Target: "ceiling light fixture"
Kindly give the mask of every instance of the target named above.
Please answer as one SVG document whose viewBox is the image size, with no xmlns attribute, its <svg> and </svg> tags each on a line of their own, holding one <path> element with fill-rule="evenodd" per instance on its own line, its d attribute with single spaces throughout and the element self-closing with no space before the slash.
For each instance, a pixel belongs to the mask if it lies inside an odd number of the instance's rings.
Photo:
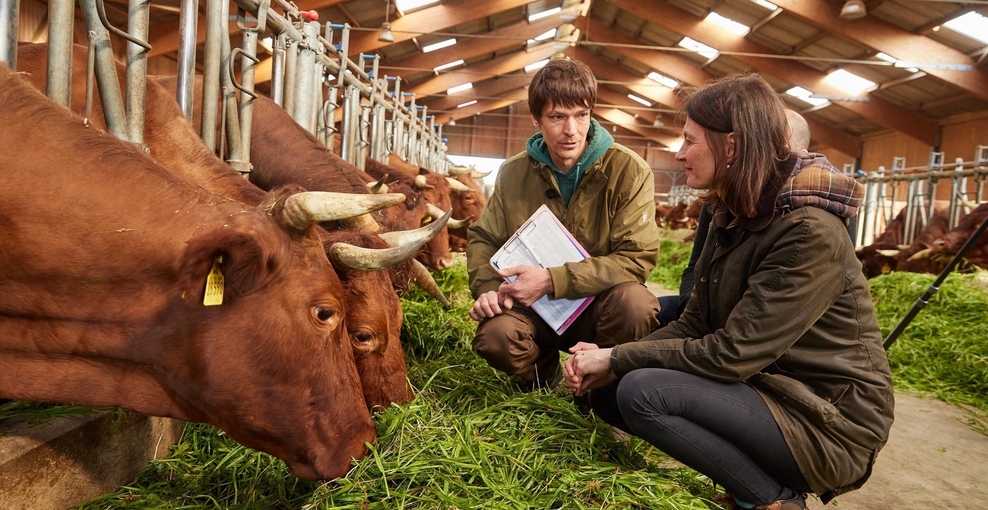
<svg viewBox="0 0 988 510">
<path fill-rule="evenodd" d="M 394 43 L 394 36 L 389 22 L 390 4 L 390 0 L 385 0 L 386 6 L 385 21 L 382 25 L 377 38 L 379 42 Z"/>
<path fill-rule="evenodd" d="M 864 2 L 861 0 L 849 0 L 844 3 L 841 9 L 839 16 L 840 18 L 850 20 L 862 18 L 866 15 L 866 8 Z"/>
</svg>

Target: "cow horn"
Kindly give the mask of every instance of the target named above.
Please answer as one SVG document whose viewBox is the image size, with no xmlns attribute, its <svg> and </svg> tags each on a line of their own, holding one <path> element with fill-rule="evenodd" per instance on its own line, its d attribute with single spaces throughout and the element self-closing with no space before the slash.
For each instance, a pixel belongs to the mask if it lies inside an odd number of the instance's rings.
<svg viewBox="0 0 988 510">
<path fill-rule="evenodd" d="M 427 204 L 427 214 L 435 220 L 437 220 L 442 217 L 445 213 L 435 205 L 430 203 L 431 204 Z"/>
<path fill-rule="evenodd" d="M 395 247 L 414 244 L 417 250 L 434 237 L 446 226 L 453 209 L 451 209 L 445 213 L 434 221 L 422 227 L 413 230 L 386 232 L 378 235 L 390 246 Z"/>
<path fill-rule="evenodd" d="M 430 295 L 442 303 L 446 307 L 450 307 L 450 302 L 444 295 L 426 267 L 415 259 L 411 259 L 412 275 L 412 281 Z"/>
<path fill-rule="evenodd" d="M 435 188 L 427 183 L 427 179 L 425 175 L 416 176 L 414 181 L 416 188 L 422 190 Z"/>
<path fill-rule="evenodd" d="M 908 261 L 914 261 L 926 258 L 930 258 L 932 252 L 932 248 L 927 248 L 917 252 L 908 258 Z"/>
<path fill-rule="evenodd" d="M 451 175 L 465 175 L 470 173 L 474 170 L 472 166 L 462 166 L 454 165 L 449 168 L 448 173 Z"/>
<path fill-rule="evenodd" d="M 451 220 L 446 224 L 447 228 L 453 230 L 463 228 L 469 225 L 473 219 L 473 215 L 464 219 L 457 220 L 455 219 Z"/>
<path fill-rule="evenodd" d="M 359 232 L 377 233 L 382 231 L 383 229 L 379 223 L 372 218 L 370 214 L 365 214 L 352 218 L 340 221 L 344 225 L 349 229 Z"/>
<path fill-rule="evenodd" d="M 367 183 L 367 186 L 370 191 L 375 194 L 388 193 L 388 186 L 384 183 L 388 176 L 388 174 L 384 174 L 379 180 L 375 182 L 371 182 Z"/>
<path fill-rule="evenodd" d="M 382 249 L 366 248 L 346 243 L 338 242 L 331 245 L 329 254 L 334 267 L 351 270 L 374 271 L 388 269 L 411 257 L 422 245 L 416 245 L 396 246 Z"/>
<path fill-rule="evenodd" d="M 290 196 L 286 199 L 283 212 L 283 216 L 287 223 L 301 230 L 320 222 L 341 220 L 352 218 L 401 203 L 405 201 L 405 195 L 400 193 L 382 194 L 357 194 L 326 192 L 301 192 Z"/>
<path fill-rule="evenodd" d="M 482 172 L 474 170 L 471 173 L 471 177 L 475 179 L 482 179 L 490 175 L 491 171 L 486 172 Z"/>
<path fill-rule="evenodd" d="M 961 201 L 963 205 L 967 208 L 971 210 L 977 209 L 979 206 L 979 204 L 970 200 L 966 199 L 968 198 L 961 197 Z"/>
<path fill-rule="evenodd" d="M 474 190 L 465 184 L 458 180 L 450 177 L 446 177 L 446 179 L 449 183 L 451 190 L 459 192 L 469 192 Z"/>
<path fill-rule="evenodd" d="M 885 257 L 892 258 L 897 257 L 901 250 L 882 249 L 878 249 L 880 250 L 876 250 L 876 253 Z"/>
</svg>

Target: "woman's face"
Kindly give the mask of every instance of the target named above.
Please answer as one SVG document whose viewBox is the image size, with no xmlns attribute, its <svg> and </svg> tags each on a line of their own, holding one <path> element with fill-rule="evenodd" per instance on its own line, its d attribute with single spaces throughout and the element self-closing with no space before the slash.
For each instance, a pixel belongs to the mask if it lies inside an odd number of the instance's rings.
<svg viewBox="0 0 988 510">
<path fill-rule="evenodd" d="M 676 155 L 676 160 L 684 162 L 688 187 L 695 189 L 712 189 L 715 175 L 715 164 L 714 149 L 709 145 L 706 135 L 706 131 L 687 117 L 684 127 L 684 142 Z"/>
</svg>

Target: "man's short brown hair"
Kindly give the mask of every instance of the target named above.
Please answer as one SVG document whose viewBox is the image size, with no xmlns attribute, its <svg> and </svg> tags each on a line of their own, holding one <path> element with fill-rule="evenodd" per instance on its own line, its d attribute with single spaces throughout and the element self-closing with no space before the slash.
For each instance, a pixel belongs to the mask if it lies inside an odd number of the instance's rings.
<svg viewBox="0 0 988 510">
<path fill-rule="evenodd" d="M 588 66 L 580 61 L 561 58 L 551 60 L 543 67 L 537 71 L 531 82 L 528 93 L 529 108 L 532 115 L 539 119 L 549 105 L 569 107 L 579 107 L 583 106 L 593 109 L 595 105 L 597 94 L 597 82 L 592 72 Z"/>
</svg>

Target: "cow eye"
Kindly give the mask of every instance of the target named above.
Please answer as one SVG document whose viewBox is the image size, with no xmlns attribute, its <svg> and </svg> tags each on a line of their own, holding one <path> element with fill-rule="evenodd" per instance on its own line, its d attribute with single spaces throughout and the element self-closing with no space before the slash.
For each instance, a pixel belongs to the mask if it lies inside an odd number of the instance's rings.
<svg viewBox="0 0 988 510">
<path fill-rule="evenodd" d="M 316 307 L 315 309 L 316 317 L 321 321 L 328 321 L 334 315 L 334 311 L 321 307 Z"/>
<path fill-rule="evenodd" d="M 355 339 L 359 342 L 364 343 L 370 342 L 372 338 L 372 333 L 361 331 L 354 334 Z"/>
</svg>

